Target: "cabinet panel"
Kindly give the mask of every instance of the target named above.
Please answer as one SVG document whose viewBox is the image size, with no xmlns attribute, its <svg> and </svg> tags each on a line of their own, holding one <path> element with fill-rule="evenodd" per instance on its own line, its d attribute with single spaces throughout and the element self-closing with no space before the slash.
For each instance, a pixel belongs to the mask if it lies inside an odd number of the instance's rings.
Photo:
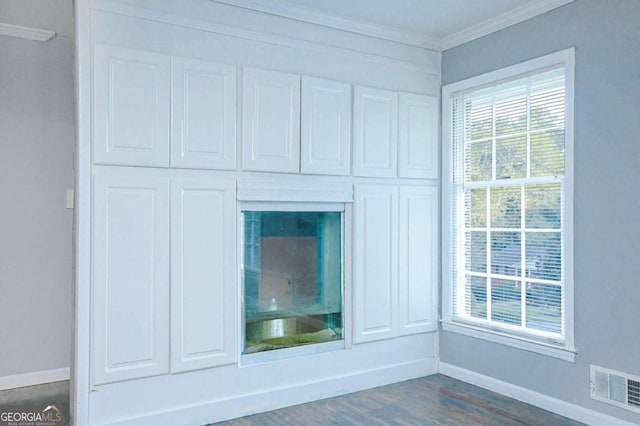
<svg viewBox="0 0 640 426">
<path fill-rule="evenodd" d="M 397 187 L 391 186 L 359 185 L 355 186 L 354 225 L 354 342 L 358 343 L 397 336 L 397 307 L 398 297 L 397 262 L 398 192 Z"/>
<path fill-rule="evenodd" d="M 359 176 L 382 177 L 397 177 L 397 147 L 398 113 L 398 97 L 397 93 L 387 90 L 355 86 L 354 91 L 354 175 Z"/>
<path fill-rule="evenodd" d="M 307 77 L 302 77 L 302 105 L 301 162 L 301 169 L 303 173 L 338 175 L 349 175 L 351 158 L 351 86 L 346 83 Z"/>
<path fill-rule="evenodd" d="M 169 367 L 169 244 L 168 178 L 160 177 L 157 171 L 145 170 L 109 170 L 100 168 L 95 171 L 94 191 L 92 316 L 93 336 L 93 380 L 95 384 L 139 378 L 168 373 Z"/>
<path fill-rule="evenodd" d="M 94 163 L 102 164 L 140 165 L 145 166 L 169 166 L 170 72 L 170 58 L 165 55 L 142 51 L 96 44 L 94 48 L 94 71 L 93 146 Z"/>
<path fill-rule="evenodd" d="M 437 187 L 400 187 L 400 212 L 399 283 L 400 295 L 399 307 L 400 319 L 400 334 L 406 334 L 437 330 L 437 306 L 438 250 L 438 204 Z"/>
<path fill-rule="evenodd" d="M 242 168 L 246 170 L 284 172 L 298 173 L 300 168 L 300 77 L 296 75 L 272 71 L 245 68 L 243 80 L 243 138 L 242 155 L 243 161 Z"/>
<path fill-rule="evenodd" d="M 402 93 L 399 97 L 399 168 L 398 173 L 400 177 L 438 179 L 438 116 L 438 98 L 430 96 Z"/>
<path fill-rule="evenodd" d="M 236 68 L 233 66 L 202 61 L 179 58 L 172 58 L 172 120 L 171 165 L 177 167 L 220 169 L 235 169 L 236 161 Z"/>
<path fill-rule="evenodd" d="M 172 330 L 172 371 L 177 372 L 226 364 L 235 362 L 236 311 L 235 288 L 235 185 L 233 180 L 189 179 L 173 179 L 171 186 L 171 218 Z"/>
</svg>

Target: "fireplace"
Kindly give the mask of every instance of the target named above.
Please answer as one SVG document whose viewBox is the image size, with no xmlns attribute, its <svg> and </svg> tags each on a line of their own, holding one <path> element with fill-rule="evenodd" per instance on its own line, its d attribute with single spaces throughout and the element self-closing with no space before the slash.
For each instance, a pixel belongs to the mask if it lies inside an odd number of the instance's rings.
<svg viewBox="0 0 640 426">
<path fill-rule="evenodd" d="M 323 205 L 280 203 L 250 203 L 241 207 L 242 241 L 243 345 L 243 356 L 310 345 L 343 341 L 343 249 L 344 209 L 343 204 L 329 203 Z"/>
</svg>

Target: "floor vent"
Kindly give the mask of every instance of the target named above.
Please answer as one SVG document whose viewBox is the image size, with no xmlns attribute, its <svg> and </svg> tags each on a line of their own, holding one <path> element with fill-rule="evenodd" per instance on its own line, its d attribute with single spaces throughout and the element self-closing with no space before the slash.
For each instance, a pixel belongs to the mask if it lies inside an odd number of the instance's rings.
<svg viewBox="0 0 640 426">
<path fill-rule="evenodd" d="M 591 398 L 596 399 L 623 408 L 640 413 L 640 378 L 616 371 L 592 365 L 591 366 L 591 379 L 590 383 L 591 389 Z"/>
</svg>

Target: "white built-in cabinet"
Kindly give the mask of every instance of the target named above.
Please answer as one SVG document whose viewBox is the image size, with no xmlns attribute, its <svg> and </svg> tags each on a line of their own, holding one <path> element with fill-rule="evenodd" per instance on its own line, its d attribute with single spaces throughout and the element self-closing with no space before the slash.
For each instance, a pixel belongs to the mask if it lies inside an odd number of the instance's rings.
<svg viewBox="0 0 640 426">
<path fill-rule="evenodd" d="M 93 282 L 92 293 L 92 344 L 93 384 L 99 384 L 169 373 L 169 367 L 169 205 L 169 180 L 159 170 L 128 168 L 121 170 L 103 169 L 95 170 L 93 194 L 93 236 L 92 259 Z"/>
<path fill-rule="evenodd" d="M 351 84 L 316 78 L 302 77 L 301 115 L 301 172 L 310 174 L 349 175 L 351 167 Z"/>
<path fill-rule="evenodd" d="M 358 86 L 354 86 L 354 104 L 353 143 L 354 157 L 353 172 L 355 176 L 374 177 L 387 177 L 392 178 L 397 176 L 398 130 L 398 93 L 390 90 Z"/>
<path fill-rule="evenodd" d="M 353 256 L 354 344 L 410 334 L 436 330 L 437 296 L 437 252 L 438 200 L 436 187 L 383 185 L 356 185 L 354 193 L 354 243 Z"/>
<path fill-rule="evenodd" d="M 353 284 L 354 318 L 353 327 L 353 343 L 359 343 L 397 336 L 398 332 L 398 209 L 398 187 L 390 185 L 356 185 L 354 193 Z"/>
<path fill-rule="evenodd" d="M 104 45 L 96 45 L 94 49 L 93 162 L 99 164 L 214 169 L 233 170 L 236 166 L 236 67 L 199 60 L 188 59 L 150 52 Z"/>
<path fill-rule="evenodd" d="M 398 152 L 398 176 L 405 178 L 426 178 L 435 179 L 439 178 L 438 123 L 438 97 L 406 93 L 399 93 L 399 129 Z"/>
<path fill-rule="evenodd" d="M 94 45 L 93 72 L 93 161 L 99 164 L 110 164 L 156 166 L 167 166 L 169 162 L 170 96 L 171 60 L 169 56 L 150 52 L 103 45 Z"/>
<path fill-rule="evenodd" d="M 351 85 L 346 83 L 268 70 L 245 68 L 243 72 L 243 132 L 242 157 L 244 170 L 273 172 L 339 175 L 349 175 L 351 166 Z"/>
<path fill-rule="evenodd" d="M 171 166 L 175 167 L 232 170 L 236 169 L 236 67 L 199 60 L 179 58 L 172 58 L 171 161 Z"/>
<path fill-rule="evenodd" d="M 438 215 L 439 209 L 438 192 L 437 187 L 428 186 L 401 186 L 399 190 L 399 306 L 399 334 L 409 334 L 432 331 L 437 329 L 438 250 L 439 244 L 438 228 L 439 220 Z"/>
<path fill-rule="evenodd" d="M 298 173 L 300 168 L 300 76 L 288 73 L 250 68 L 243 68 L 243 122 L 242 166 L 244 170 Z"/>
<path fill-rule="evenodd" d="M 193 178 L 172 178 L 171 183 L 171 358 L 172 373 L 211 367 L 236 362 L 237 311 L 236 307 L 235 220 L 236 215 L 235 196 L 235 182 L 229 179 Z"/>
<path fill-rule="evenodd" d="M 94 172 L 92 268 L 93 272 L 92 323 L 93 383 L 100 384 L 197 369 L 232 363 L 236 359 L 235 234 L 235 181 L 203 177 L 198 179 L 170 178 L 164 169 L 97 167 Z"/>
<path fill-rule="evenodd" d="M 356 86 L 354 90 L 354 175 L 367 177 L 438 178 L 438 97 L 393 91 L 368 87 Z"/>
<path fill-rule="evenodd" d="M 92 113 L 93 168 L 92 231 L 92 382 L 101 384 L 203 369 L 237 362 L 239 326 L 236 287 L 236 178 L 214 178 L 209 172 L 177 169 L 236 170 L 237 66 L 106 45 L 93 46 Z M 242 69 L 242 170 L 253 171 L 384 178 L 381 184 L 359 184 L 355 185 L 353 232 L 353 342 L 359 343 L 436 330 L 438 196 L 436 187 L 397 184 L 395 178 L 438 179 L 438 98 L 362 86 L 353 86 L 349 83 L 253 68 Z"/>
</svg>

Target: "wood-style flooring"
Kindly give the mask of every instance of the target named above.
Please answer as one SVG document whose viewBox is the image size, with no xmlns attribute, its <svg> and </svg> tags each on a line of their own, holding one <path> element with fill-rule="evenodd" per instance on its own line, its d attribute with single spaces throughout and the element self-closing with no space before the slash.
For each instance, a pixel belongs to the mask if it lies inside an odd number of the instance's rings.
<svg viewBox="0 0 640 426">
<path fill-rule="evenodd" d="M 479 425 L 511 426 L 515 425 L 550 426 L 569 426 L 582 424 L 529 405 L 442 375 L 434 375 L 345 395 L 254 415 L 216 424 L 227 426 L 318 426 L 331 425 L 358 426 L 405 425 L 409 426 L 428 425 L 464 426 Z"/>
</svg>

